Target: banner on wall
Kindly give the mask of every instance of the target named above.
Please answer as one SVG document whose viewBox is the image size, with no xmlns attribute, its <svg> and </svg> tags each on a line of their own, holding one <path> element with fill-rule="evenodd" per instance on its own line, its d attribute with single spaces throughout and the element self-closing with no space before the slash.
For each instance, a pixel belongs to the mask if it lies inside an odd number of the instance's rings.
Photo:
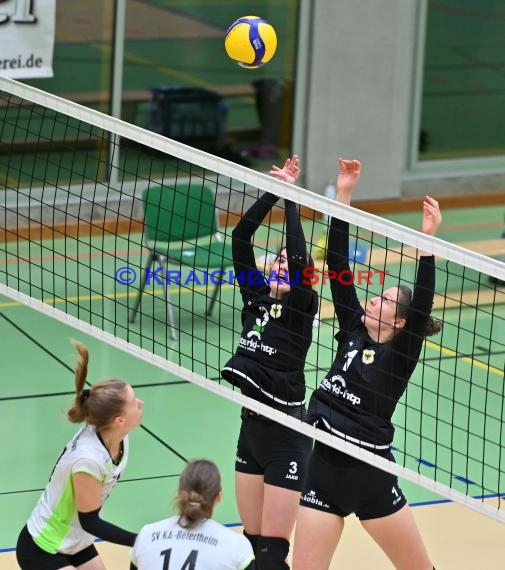
<svg viewBox="0 0 505 570">
<path fill-rule="evenodd" d="M 53 77 L 52 65 L 55 36 L 55 20 L 56 0 L 0 0 L 0 76 L 18 79 Z"/>
</svg>

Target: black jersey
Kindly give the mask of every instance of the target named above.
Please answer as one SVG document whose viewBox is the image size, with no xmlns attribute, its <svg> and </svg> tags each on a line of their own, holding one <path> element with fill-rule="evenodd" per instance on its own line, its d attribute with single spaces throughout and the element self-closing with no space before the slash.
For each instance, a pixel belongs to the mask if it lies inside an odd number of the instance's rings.
<svg viewBox="0 0 505 570">
<path fill-rule="evenodd" d="M 318 425 L 354 443 L 373 450 L 388 449 L 393 439 L 394 429 L 391 419 L 397 403 L 404 391 L 418 361 L 422 347 L 426 328 L 433 302 L 435 281 L 434 256 L 422 256 L 419 261 L 413 297 L 409 307 L 405 325 L 390 342 L 378 343 L 371 339 L 361 319 L 364 312 L 359 302 L 353 285 L 344 285 L 336 279 L 331 281 L 332 297 L 340 329 L 336 337 L 338 344 L 337 354 L 329 372 L 313 395 L 310 404 L 308 421 L 313 422 L 319 420 Z M 348 223 L 332 218 L 328 243 L 328 268 L 336 271 L 349 270 L 348 255 Z"/>
<path fill-rule="evenodd" d="M 240 279 L 240 289 L 244 305 L 241 315 L 242 331 L 238 348 L 221 372 L 223 378 L 240 387 L 243 393 L 256 399 L 268 401 L 273 406 L 297 406 L 303 404 L 305 399 L 305 386 L 304 371 L 305 359 L 311 342 L 313 320 L 318 308 L 317 295 L 308 283 L 304 284 L 302 272 L 308 266 L 305 239 L 297 210 L 293 202 L 285 200 L 286 224 L 286 246 L 289 270 L 290 292 L 280 299 L 271 298 L 268 280 L 258 273 L 251 238 L 263 219 L 279 198 L 266 192 L 247 212 L 233 231 L 232 244 L 235 274 L 243 276 L 256 275 L 253 279 Z"/>
</svg>

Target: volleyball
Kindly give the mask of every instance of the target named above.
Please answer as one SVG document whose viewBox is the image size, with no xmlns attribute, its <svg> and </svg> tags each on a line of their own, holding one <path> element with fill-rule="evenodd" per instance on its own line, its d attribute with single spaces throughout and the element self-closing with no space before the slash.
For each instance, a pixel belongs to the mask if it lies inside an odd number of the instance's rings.
<svg viewBox="0 0 505 570">
<path fill-rule="evenodd" d="M 271 60 L 275 53 L 277 45 L 277 38 L 275 30 L 272 25 L 265 20 L 257 16 L 246 16 L 236 20 L 227 30 L 225 41 L 225 49 L 228 56 L 233 60 L 243 67 L 250 68 L 258 68 Z"/>
</svg>

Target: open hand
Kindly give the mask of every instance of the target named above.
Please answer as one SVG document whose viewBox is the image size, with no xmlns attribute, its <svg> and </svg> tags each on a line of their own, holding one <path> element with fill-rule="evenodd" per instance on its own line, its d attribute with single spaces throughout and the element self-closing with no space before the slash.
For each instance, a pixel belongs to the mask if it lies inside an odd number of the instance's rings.
<svg viewBox="0 0 505 570">
<path fill-rule="evenodd" d="M 434 236 L 437 232 L 439 227 L 442 220 L 442 216 L 440 211 L 438 202 L 434 199 L 428 196 L 424 197 L 423 208 L 422 232 L 428 235 Z"/>
<path fill-rule="evenodd" d="M 298 155 L 293 155 L 293 157 L 287 159 L 282 169 L 274 165 L 272 167 L 270 174 L 274 176 L 278 179 L 291 184 L 295 184 L 301 172 L 299 164 L 300 162 Z"/>
</svg>

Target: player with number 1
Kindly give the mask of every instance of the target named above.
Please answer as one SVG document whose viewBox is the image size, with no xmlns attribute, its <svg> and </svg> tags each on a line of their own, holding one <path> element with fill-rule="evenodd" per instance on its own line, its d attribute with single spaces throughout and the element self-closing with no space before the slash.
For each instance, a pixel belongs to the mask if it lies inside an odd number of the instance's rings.
<svg viewBox="0 0 505 570">
<path fill-rule="evenodd" d="M 394 461 L 391 449 L 394 431 L 392 415 L 420 358 L 424 338 L 441 331 L 441 323 L 430 316 L 434 296 L 435 266 L 433 254 L 420 253 L 414 292 L 404 284 L 384 289 L 381 296 L 370 299 L 364 309 L 360 306 L 354 285 L 343 284 L 337 279 L 331 281 L 332 298 L 339 326 L 337 354 L 329 372 L 311 397 L 307 421 L 321 429 L 389 460 Z M 397 570 L 431 570 L 433 566 L 429 558 L 407 502 L 398 484 L 397 477 L 317 441 L 311 455 L 296 529 L 293 570 L 327 570 L 342 533 L 346 516 L 354 512 L 363 526 L 390 559 Z M 327 261 L 328 268 L 337 272 L 349 270 L 349 223 L 332 217 L 329 231 Z M 336 186 L 336 200 L 348 206 L 361 172 L 360 161 L 339 159 L 339 173 Z M 422 232 L 431 236 L 435 235 L 442 220 L 437 201 L 426 196 L 423 205 Z"/>
</svg>

